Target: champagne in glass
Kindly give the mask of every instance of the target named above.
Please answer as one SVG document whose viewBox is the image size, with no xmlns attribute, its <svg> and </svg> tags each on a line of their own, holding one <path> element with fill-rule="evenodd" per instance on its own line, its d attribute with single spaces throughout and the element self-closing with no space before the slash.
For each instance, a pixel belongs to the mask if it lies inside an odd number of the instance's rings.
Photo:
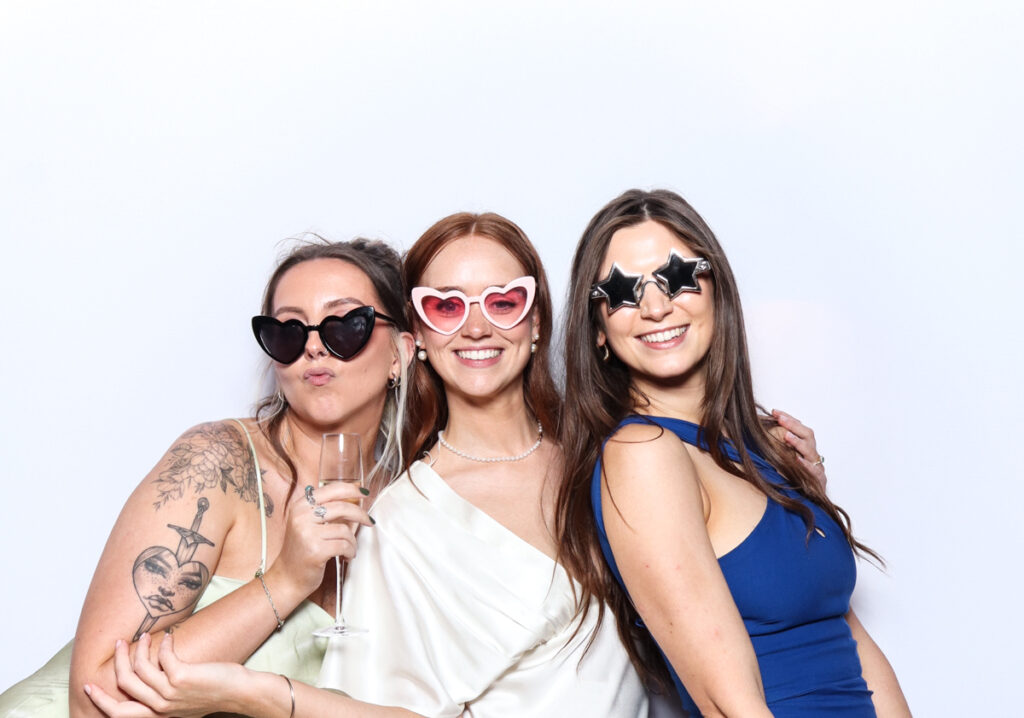
<svg viewBox="0 0 1024 718">
<path fill-rule="evenodd" d="M 321 486 L 337 481 L 355 484 L 362 487 L 363 479 L 363 470 L 359 435 L 352 433 L 328 433 L 323 435 L 319 469 L 319 478 Z M 344 636 L 365 633 L 364 629 L 356 629 L 345 625 L 342 616 L 342 605 L 341 600 L 345 563 L 336 555 L 335 560 L 336 574 L 335 625 L 314 631 L 314 635 L 327 637 L 334 636 Z M 351 499 L 351 503 L 359 503 L 359 499 Z"/>
</svg>

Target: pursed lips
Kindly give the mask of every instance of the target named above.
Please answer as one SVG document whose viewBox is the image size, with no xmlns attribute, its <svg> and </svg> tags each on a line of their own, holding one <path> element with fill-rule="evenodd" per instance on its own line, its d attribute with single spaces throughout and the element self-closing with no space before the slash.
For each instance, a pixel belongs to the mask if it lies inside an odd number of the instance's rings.
<svg viewBox="0 0 1024 718">
<path fill-rule="evenodd" d="M 173 603 L 163 596 L 158 594 L 154 594 L 146 597 L 146 598 L 152 608 L 163 611 L 169 611 L 174 608 Z"/>
<path fill-rule="evenodd" d="M 315 386 L 322 386 L 330 381 L 334 377 L 334 373 L 328 369 L 324 368 L 312 368 L 303 373 L 303 379 L 311 384 Z"/>
</svg>

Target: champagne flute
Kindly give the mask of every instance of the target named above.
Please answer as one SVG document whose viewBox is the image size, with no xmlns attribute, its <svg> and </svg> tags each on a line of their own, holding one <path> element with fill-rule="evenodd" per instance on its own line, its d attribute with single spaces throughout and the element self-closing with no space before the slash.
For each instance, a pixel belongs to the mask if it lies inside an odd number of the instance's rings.
<svg viewBox="0 0 1024 718">
<path fill-rule="evenodd" d="M 355 484 L 361 487 L 363 482 L 363 469 L 359 434 L 353 433 L 323 433 L 319 470 L 320 486 L 337 481 Z M 315 631 L 313 635 L 326 637 L 351 635 L 365 633 L 365 629 L 358 629 L 346 626 L 342 618 L 341 605 L 342 587 L 346 563 L 335 555 L 336 579 L 335 614 L 335 624 Z M 353 503 L 359 503 L 359 499 L 349 499 Z"/>
</svg>

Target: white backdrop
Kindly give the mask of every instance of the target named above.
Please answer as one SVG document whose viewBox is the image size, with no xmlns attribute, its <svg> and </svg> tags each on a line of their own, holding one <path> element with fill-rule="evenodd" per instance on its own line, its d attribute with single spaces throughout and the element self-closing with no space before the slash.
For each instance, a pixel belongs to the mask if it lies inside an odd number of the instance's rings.
<svg viewBox="0 0 1024 718">
<path fill-rule="evenodd" d="M 601 2 L 62 2 L 0 0 L 0 203 L 3 408 L 0 443 L 4 488 L 0 512 L 0 690 L 36 668 L 71 637 L 95 562 L 125 497 L 181 431 L 200 421 L 245 414 L 257 395 L 261 356 L 247 328 L 283 238 L 312 228 L 339 240 L 363 233 L 406 247 L 434 220 L 455 210 L 496 210 L 518 221 L 539 246 L 560 298 L 572 249 L 590 214 L 628 186 L 668 187 L 683 193 L 704 214 L 729 252 L 743 292 L 761 402 L 789 410 L 816 428 L 828 465 L 831 495 L 853 515 L 855 532 L 889 559 L 887 573 L 863 565 L 854 605 L 893 663 L 917 716 L 1013 715 L 1020 670 L 1015 569 L 1023 545 L 1015 520 L 1024 494 L 1013 448 L 1021 433 L 1021 199 L 1024 180 L 1022 81 L 1024 14 L 1019 3 Z"/>
</svg>

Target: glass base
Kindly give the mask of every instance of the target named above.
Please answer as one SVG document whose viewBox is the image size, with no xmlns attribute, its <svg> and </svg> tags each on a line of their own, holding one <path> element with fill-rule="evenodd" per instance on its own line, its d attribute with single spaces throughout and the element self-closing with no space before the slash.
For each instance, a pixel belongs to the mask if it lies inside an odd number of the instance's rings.
<svg viewBox="0 0 1024 718">
<path fill-rule="evenodd" d="M 313 632 L 313 636 L 325 637 L 346 636 L 359 635 L 367 633 L 367 629 L 355 628 L 350 626 L 338 624 L 319 629 Z"/>
</svg>

